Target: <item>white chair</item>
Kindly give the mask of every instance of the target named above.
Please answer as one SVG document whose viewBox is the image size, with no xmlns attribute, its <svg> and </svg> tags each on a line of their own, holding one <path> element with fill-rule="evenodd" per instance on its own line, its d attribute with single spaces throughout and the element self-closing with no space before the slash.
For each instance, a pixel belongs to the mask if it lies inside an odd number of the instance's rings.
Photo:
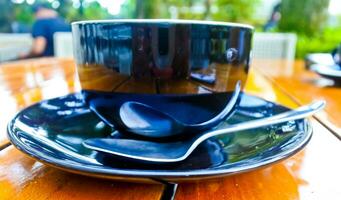
<svg viewBox="0 0 341 200">
<path fill-rule="evenodd" d="M 5 62 L 11 60 L 17 59 L 20 53 L 21 54 L 27 53 L 30 51 L 32 44 L 33 39 L 32 38 L 30 34 L 22 34 L 4 33 L 0 33 L 0 62 Z"/>
<path fill-rule="evenodd" d="M 73 58 L 73 52 L 72 37 L 72 33 L 70 32 L 56 32 L 54 35 L 53 41 L 54 43 L 54 56 L 60 58 Z"/>
<path fill-rule="evenodd" d="M 279 59 L 294 60 L 295 56 L 296 45 L 297 37 L 295 34 L 289 33 L 256 33 L 254 34 L 253 45 L 253 51 L 252 49 L 253 58 L 268 59 Z"/>
<path fill-rule="evenodd" d="M 0 33 L 0 47 L 5 46 L 13 46 L 17 44 L 24 45 L 32 45 L 33 38 L 32 40 L 31 34 L 27 33 Z"/>
</svg>

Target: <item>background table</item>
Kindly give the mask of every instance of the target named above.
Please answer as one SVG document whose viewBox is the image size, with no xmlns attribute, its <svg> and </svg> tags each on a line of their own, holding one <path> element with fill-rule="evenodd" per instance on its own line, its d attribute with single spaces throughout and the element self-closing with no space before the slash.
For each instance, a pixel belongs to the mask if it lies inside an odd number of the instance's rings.
<svg viewBox="0 0 341 200">
<path fill-rule="evenodd" d="M 256 60 L 254 64 L 263 74 L 271 80 L 274 85 L 279 88 L 290 97 L 294 101 L 299 104 L 304 104 L 310 102 L 315 99 L 323 99 L 327 101 L 327 105 L 325 111 L 317 115 L 317 119 L 332 131 L 335 135 L 341 139 L 341 85 L 330 80 L 322 78 L 318 75 L 305 69 L 304 61 L 298 61 L 291 63 L 289 61 L 279 60 L 275 61 L 271 60 Z"/>
<path fill-rule="evenodd" d="M 245 91 L 255 95 L 293 108 L 318 98 L 327 100 L 327 109 L 312 119 L 314 135 L 311 141 L 305 149 L 291 158 L 268 167 L 250 172 L 223 178 L 179 184 L 174 199 L 335 199 L 341 199 L 341 155 L 341 141 L 335 136 L 340 136 L 341 118 L 341 88 L 333 87 L 332 83 L 327 86 L 322 84 L 320 77 L 304 70 L 302 62 L 298 61 L 291 63 L 279 60 L 265 61 L 255 61 L 249 75 Z M 0 199 L 59 199 L 166 199 L 170 197 L 168 192 L 172 189 L 172 185 L 127 183 L 91 178 L 66 172 L 47 166 L 28 157 L 13 147 L 9 142 L 6 136 L 6 126 L 8 121 L 21 109 L 41 100 L 56 97 L 80 90 L 79 83 L 75 74 L 75 68 L 72 60 L 49 58 L 43 58 L 10 63 L 0 65 Z"/>
</svg>

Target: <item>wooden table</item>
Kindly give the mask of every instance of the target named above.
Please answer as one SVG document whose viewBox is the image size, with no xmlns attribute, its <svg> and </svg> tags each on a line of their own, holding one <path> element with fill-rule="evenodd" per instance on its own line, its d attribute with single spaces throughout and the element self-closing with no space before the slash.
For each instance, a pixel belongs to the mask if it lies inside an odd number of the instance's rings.
<svg viewBox="0 0 341 200">
<path fill-rule="evenodd" d="M 341 140 L 341 85 L 335 83 L 331 80 L 325 79 L 314 73 L 306 70 L 303 61 L 290 62 L 288 61 L 256 60 L 254 64 L 267 78 L 271 80 L 272 84 L 279 88 L 284 93 L 288 95 L 294 101 L 299 104 L 304 104 L 310 102 L 315 99 L 322 99 L 326 100 L 327 104 L 325 111 L 320 113 L 315 117 L 322 123 Z"/>
<path fill-rule="evenodd" d="M 328 105 L 326 110 L 312 119 L 314 135 L 311 141 L 303 151 L 284 161 L 266 168 L 242 174 L 200 182 L 179 184 L 174 199 L 298 199 L 341 199 L 341 144 L 339 139 L 341 123 L 341 89 L 333 86 L 321 86 L 320 79 L 317 75 L 304 70 L 302 62 L 298 61 L 293 63 L 277 60 L 267 61 L 254 61 L 245 90 L 250 93 L 293 108 L 299 105 L 319 98 L 327 100 Z M 47 166 L 28 157 L 13 147 L 9 142 L 6 136 L 6 124 L 16 112 L 25 107 L 41 100 L 67 94 L 76 91 L 80 91 L 80 87 L 75 75 L 75 69 L 73 61 L 53 58 L 44 58 L 4 64 L 0 65 L 0 199 L 30 199 L 34 200 L 49 199 L 167 199 L 167 191 L 172 188 L 162 185 L 125 183 L 91 178 L 66 172 Z"/>
</svg>

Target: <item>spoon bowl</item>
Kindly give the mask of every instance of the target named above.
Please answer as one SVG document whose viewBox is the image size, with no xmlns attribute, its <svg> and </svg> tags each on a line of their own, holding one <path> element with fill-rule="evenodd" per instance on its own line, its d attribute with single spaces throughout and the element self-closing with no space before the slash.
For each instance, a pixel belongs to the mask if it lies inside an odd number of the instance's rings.
<svg viewBox="0 0 341 200">
<path fill-rule="evenodd" d="M 231 125 L 224 128 L 211 131 L 207 131 L 200 134 L 195 137 L 188 140 L 165 143 L 160 143 L 148 141 L 127 139 L 97 138 L 88 139 L 83 142 L 83 145 L 88 148 L 100 152 L 108 153 L 110 154 L 140 161 L 155 163 L 172 163 L 185 160 L 198 146 L 202 142 L 211 137 L 235 132 L 244 130 L 257 128 L 270 125 L 282 123 L 305 118 L 323 109 L 325 105 L 325 101 L 317 101 L 308 105 L 289 111 L 261 119 L 253 120 Z"/>
<path fill-rule="evenodd" d="M 229 101 L 227 101 L 224 107 L 220 112 L 210 119 L 206 121 L 198 123 L 194 123 L 190 124 L 180 120 L 165 112 L 157 109 L 149 105 L 142 103 L 134 101 L 128 101 L 122 104 L 119 111 L 119 118 L 121 126 L 123 126 L 123 130 L 142 136 L 152 138 L 163 138 L 177 136 L 183 133 L 190 133 L 197 132 L 210 129 L 217 125 L 232 113 L 233 108 L 236 104 L 239 95 L 241 90 L 241 83 L 237 82 L 235 89 Z M 195 114 L 200 114 L 198 113 L 192 113 Z"/>
</svg>

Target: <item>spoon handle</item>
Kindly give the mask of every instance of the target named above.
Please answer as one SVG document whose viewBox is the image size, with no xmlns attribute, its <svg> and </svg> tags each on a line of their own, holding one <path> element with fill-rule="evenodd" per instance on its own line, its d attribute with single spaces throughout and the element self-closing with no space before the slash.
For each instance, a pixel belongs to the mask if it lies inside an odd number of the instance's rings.
<svg viewBox="0 0 341 200">
<path fill-rule="evenodd" d="M 218 129 L 219 130 L 210 131 L 205 134 L 202 135 L 190 146 L 195 148 L 198 144 L 196 143 L 200 143 L 205 140 L 211 137 L 229 133 L 240 131 L 244 130 L 257 128 L 270 125 L 282 123 L 289 121 L 300 119 L 302 119 L 311 115 L 319 111 L 325 107 L 326 103 L 326 102 L 322 100 L 320 101 L 316 101 L 310 104 L 297 108 L 297 109 L 285 112 L 279 114 L 264 118 L 255 120 L 248 121 L 236 124 L 230 125 L 226 128 Z"/>
<path fill-rule="evenodd" d="M 160 143 L 147 141 L 123 139 L 97 138 L 89 139 L 83 142 L 84 146 L 91 149 L 129 158 L 151 162 L 167 163 L 168 162 L 178 162 L 186 159 L 200 143 L 209 138 L 215 136 L 250 129 L 286 122 L 294 120 L 302 119 L 313 114 L 322 109 L 326 105 L 325 101 L 317 101 L 299 108 L 261 119 L 247 121 L 237 124 L 229 125 L 225 128 L 206 132 L 195 138 L 182 142 Z"/>
</svg>

